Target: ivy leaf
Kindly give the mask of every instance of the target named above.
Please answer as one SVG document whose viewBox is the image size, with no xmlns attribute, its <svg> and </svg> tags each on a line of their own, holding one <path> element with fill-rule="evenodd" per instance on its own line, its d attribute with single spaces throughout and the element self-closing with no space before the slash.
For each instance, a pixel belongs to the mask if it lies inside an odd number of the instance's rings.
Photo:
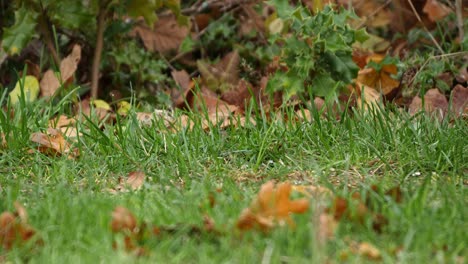
<svg viewBox="0 0 468 264">
<path fill-rule="evenodd" d="M 348 55 L 341 52 L 333 53 L 329 52 L 325 52 L 322 59 L 323 59 L 325 63 L 329 66 L 330 71 L 335 80 L 343 81 L 345 83 L 349 83 L 356 77 L 359 70 L 359 67 L 353 62 L 352 57 Z"/>
<path fill-rule="evenodd" d="M 23 6 L 16 11 L 15 12 L 15 24 L 9 28 L 4 29 L 4 33 L 2 37 L 3 41 L 2 42 L 3 47 L 7 52 L 10 55 L 18 54 L 26 45 L 30 40 L 35 33 L 37 13 L 30 11 Z"/>
<path fill-rule="evenodd" d="M 324 97 L 328 97 L 334 94 L 335 94 L 337 86 L 338 86 L 337 82 L 331 77 L 329 73 L 324 73 L 316 76 L 312 81 L 312 90 L 314 95 L 317 96 Z"/>
<path fill-rule="evenodd" d="M 158 7 L 157 2 L 156 0 L 132 0 L 134 1 L 130 1 L 130 3 L 128 7 L 128 14 L 133 17 L 137 17 L 142 16 L 147 24 L 152 27 L 157 19 L 157 16 L 155 12 Z"/>
<path fill-rule="evenodd" d="M 187 16 L 182 15 L 180 7 L 180 0 L 163 0 L 163 5 L 171 10 L 174 15 L 176 16 L 178 24 L 181 25 L 188 26 L 189 24 L 189 20 Z"/>
</svg>

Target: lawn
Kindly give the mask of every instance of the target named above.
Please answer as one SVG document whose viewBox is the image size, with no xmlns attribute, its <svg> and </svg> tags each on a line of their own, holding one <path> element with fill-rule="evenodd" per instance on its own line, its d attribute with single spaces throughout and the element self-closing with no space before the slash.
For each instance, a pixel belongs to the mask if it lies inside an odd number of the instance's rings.
<svg viewBox="0 0 468 264">
<path fill-rule="evenodd" d="M 397 110 L 357 111 L 343 114 L 339 119 L 322 117 L 315 109 L 312 120 L 298 120 L 291 109 L 285 109 L 282 115 L 289 118 L 267 118 L 263 115 L 256 115 L 256 123 L 222 129 L 213 126 L 208 130 L 202 129 L 199 115 L 192 115 L 196 125 L 191 129 L 168 130 L 160 119 L 147 126 L 141 125 L 133 113 L 110 124 L 98 124 L 89 119 L 77 123 L 76 127 L 82 134 L 73 142 L 81 154 L 76 158 L 49 155 L 37 150 L 37 144 L 30 140 L 32 133 L 46 130 L 50 118 L 63 111 L 63 105 L 52 107 L 39 100 L 31 105 L 15 108 L 14 116 L 6 107 L 0 113 L 0 132 L 6 135 L 6 144 L 0 148 L 0 212 L 14 211 L 14 202 L 18 201 L 26 208 L 29 223 L 37 232 L 35 239 L 17 242 L 11 250 L 0 249 L 1 262 L 62 263 L 306 263 L 363 263 L 367 262 L 400 263 L 462 263 L 466 261 L 467 199 L 468 123 L 461 119 L 439 121 L 423 114 L 410 116 Z M 305 213 L 292 215 L 296 226 L 276 226 L 265 233 L 255 229 L 242 231 L 235 226 L 243 209 L 248 207 L 259 191 L 261 185 L 269 181 L 282 182 L 287 181 L 294 185 L 324 187 L 333 193 L 327 197 L 305 196 L 294 191 L 291 199 L 308 198 L 310 207 Z M 334 196 L 348 199 L 356 192 L 373 201 L 387 222 L 378 233 L 367 218 L 362 222 L 343 217 L 331 237 L 319 238 L 321 226 L 317 218 L 318 212 L 333 203 Z M 139 224 L 143 222 L 160 230 L 157 235 L 150 232 L 137 240 L 138 246 L 145 250 L 141 257 L 123 249 L 124 235 L 113 233 L 111 229 L 112 213 L 117 206 L 125 207 L 133 213 Z M 114 192 L 120 179 L 135 171 L 143 171 L 146 176 L 143 186 L 136 191 Z M 384 190 L 397 186 L 402 194 L 402 202 L 371 191 L 373 184 Z M 379 252 L 376 259 L 355 248 L 367 242 Z M 206 219 L 210 219 L 212 226 L 207 228 Z"/>
</svg>

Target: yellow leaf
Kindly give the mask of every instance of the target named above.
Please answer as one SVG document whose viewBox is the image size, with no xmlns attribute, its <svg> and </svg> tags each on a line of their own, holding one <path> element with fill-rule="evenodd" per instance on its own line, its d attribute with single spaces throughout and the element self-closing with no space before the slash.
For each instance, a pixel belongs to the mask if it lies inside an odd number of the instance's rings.
<svg viewBox="0 0 468 264">
<path fill-rule="evenodd" d="M 29 75 L 24 78 L 24 83 L 22 78 L 18 80 L 16 84 L 14 89 L 9 93 L 10 101 L 13 105 L 14 104 L 18 103 L 22 93 L 22 89 L 25 97 L 25 101 L 28 102 L 32 102 L 36 100 L 39 94 L 39 83 L 35 76 Z"/>
</svg>

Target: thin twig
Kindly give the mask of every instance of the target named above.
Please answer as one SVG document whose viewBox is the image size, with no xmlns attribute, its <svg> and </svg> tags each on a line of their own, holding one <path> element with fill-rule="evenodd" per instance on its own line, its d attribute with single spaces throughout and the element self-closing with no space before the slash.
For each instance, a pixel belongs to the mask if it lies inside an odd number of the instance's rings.
<svg viewBox="0 0 468 264">
<path fill-rule="evenodd" d="M 38 27 L 40 32 L 44 39 L 44 41 L 55 63 L 59 68 L 61 60 L 55 47 L 50 28 L 50 22 L 46 9 L 42 6 L 41 2 L 41 7 L 42 11 L 40 16 L 39 17 L 39 25 Z"/>
<path fill-rule="evenodd" d="M 99 84 L 99 75 L 100 71 L 99 70 L 101 59 L 102 52 L 103 48 L 103 40 L 104 36 L 105 20 L 107 13 L 107 3 L 106 5 L 100 6 L 98 15 L 97 20 L 97 28 L 96 45 L 94 53 L 94 57 L 92 66 L 91 79 L 91 98 L 97 98 L 98 94 Z"/>
<path fill-rule="evenodd" d="M 427 28 L 423 22 L 421 18 L 417 12 L 412 2 L 412 0 L 407 0 L 414 14 L 418 20 L 422 25 L 424 29 L 429 36 L 432 41 L 439 50 L 442 53 L 440 54 L 445 54 L 445 53 L 441 47 L 433 36 Z"/>
<path fill-rule="evenodd" d="M 459 39 L 460 43 L 463 42 L 464 38 L 464 28 L 463 21 L 462 4 L 462 0 L 456 0 L 456 8 L 457 25 L 459 33 Z"/>
<path fill-rule="evenodd" d="M 412 83 L 420 72 L 421 72 L 429 62 L 430 61 L 434 59 L 441 59 L 449 57 L 463 56 L 468 55 L 468 51 L 464 51 L 462 52 L 458 52 L 433 56 L 427 59 L 426 60 L 422 66 L 419 69 L 408 83 Z"/>
</svg>

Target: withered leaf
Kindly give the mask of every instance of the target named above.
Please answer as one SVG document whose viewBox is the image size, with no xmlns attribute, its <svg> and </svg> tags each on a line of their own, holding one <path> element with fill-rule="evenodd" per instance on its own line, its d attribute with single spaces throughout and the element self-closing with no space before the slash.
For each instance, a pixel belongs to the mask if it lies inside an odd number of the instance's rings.
<svg viewBox="0 0 468 264">
<path fill-rule="evenodd" d="M 387 64 L 382 66 L 381 70 L 377 71 L 373 68 L 366 68 L 359 71 L 357 79 L 357 82 L 373 88 L 378 91 L 381 91 L 383 95 L 387 95 L 399 86 L 400 82 L 391 76 L 397 74 L 398 70 L 395 64 Z M 380 63 L 385 57 L 381 55 L 375 54 L 367 58 L 367 63 L 371 62 Z"/>
<path fill-rule="evenodd" d="M 39 144 L 38 149 L 40 152 L 51 155 L 66 155 L 70 158 L 78 157 L 79 153 L 78 149 L 72 149 L 70 144 L 63 136 L 60 130 L 52 128 L 48 128 L 46 133 L 36 132 L 31 135 L 31 141 Z"/>
<path fill-rule="evenodd" d="M 468 115 L 468 88 L 461 86 L 463 85 L 457 84 L 452 91 L 452 108 L 451 110 L 457 117 L 463 115 Z"/>
<path fill-rule="evenodd" d="M 427 0 L 425 6 L 424 4 L 423 12 L 426 13 L 429 19 L 434 22 L 438 21 L 442 19 L 448 15 L 453 12 L 449 7 L 441 3 L 440 1 L 436 0 Z"/>
<path fill-rule="evenodd" d="M 167 16 L 160 16 L 155 23 L 154 29 L 152 29 L 142 23 L 138 24 L 133 30 L 134 34 L 136 34 L 141 38 L 146 49 L 153 52 L 156 51 L 163 53 L 168 52 L 172 50 L 178 49 L 183 40 L 187 37 L 190 32 L 188 27 L 179 25 L 175 16 L 173 15 L 169 15 Z"/>
<path fill-rule="evenodd" d="M 143 186 L 146 176 L 144 172 L 140 171 L 135 171 L 129 173 L 127 178 L 125 179 L 119 178 L 119 183 L 114 189 L 108 190 L 112 193 L 122 192 L 130 190 L 134 191 L 138 190 Z"/>
<path fill-rule="evenodd" d="M 271 180 L 261 186 L 261 188 L 256 198 L 252 202 L 249 208 L 244 209 L 237 222 L 237 228 L 241 230 L 248 230 L 254 228 L 258 228 L 263 231 L 267 231 L 277 224 L 283 225 L 285 222 L 290 226 L 294 226 L 294 223 L 290 215 L 292 213 L 304 213 L 309 208 L 309 200 L 304 198 L 293 201 L 289 199 L 292 188 L 291 184 L 287 182 L 279 183 L 275 189 L 275 185 Z"/>
<path fill-rule="evenodd" d="M 0 244 L 4 250 L 9 250 L 15 245 L 22 245 L 30 240 L 34 237 L 36 233 L 35 229 L 30 226 L 27 222 L 27 213 L 25 209 L 22 205 L 15 201 L 16 212 L 12 213 L 7 211 L 0 214 Z M 36 244 L 39 245 L 42 241 L 38 239 Z"/>
<path fill-rule="evenodd" d="M 240 62 L 240 57 L 237 51 L 232 51 L 224 56 L 218 64 L 211 65 L 201 60 L 197 60 L 197 66 L 203 78 L 203 81 L 210 90 L 215 91 L 219 91 L 224 92 L 229 90 L 237 84 L 239 80 L 239 71 L 238 67 Z"/>
<path fill-rule="evenodd" d="M 442 119 L 444 118 L 447 112 L 448 106 L 448 102 L 445 96 L 436 88 L 427 91 L 424 97 L 424 110 L 428 113 L 435 115 L 437 118 Z M 415 96 L 412 101 L 409 107 L 409 114 L 413 115 L 423 110 L 423 101 L 419 96 Z"/>
<path fill-rule="evenodd" d="M 62 61 L 60 65 L 60 74 L 61 82 L 57 77 L 53 70 L 49 69 L 44 75 L 40 83 L 41 95 L 44 97 L 53 96 L 58 89 L 62 83 L 66 83 L 70 80 L 77 69 L 79 61 L 81 60 L 81 45 L 74 45 L 71 53 L 64 59 Z"/>
</svg>

